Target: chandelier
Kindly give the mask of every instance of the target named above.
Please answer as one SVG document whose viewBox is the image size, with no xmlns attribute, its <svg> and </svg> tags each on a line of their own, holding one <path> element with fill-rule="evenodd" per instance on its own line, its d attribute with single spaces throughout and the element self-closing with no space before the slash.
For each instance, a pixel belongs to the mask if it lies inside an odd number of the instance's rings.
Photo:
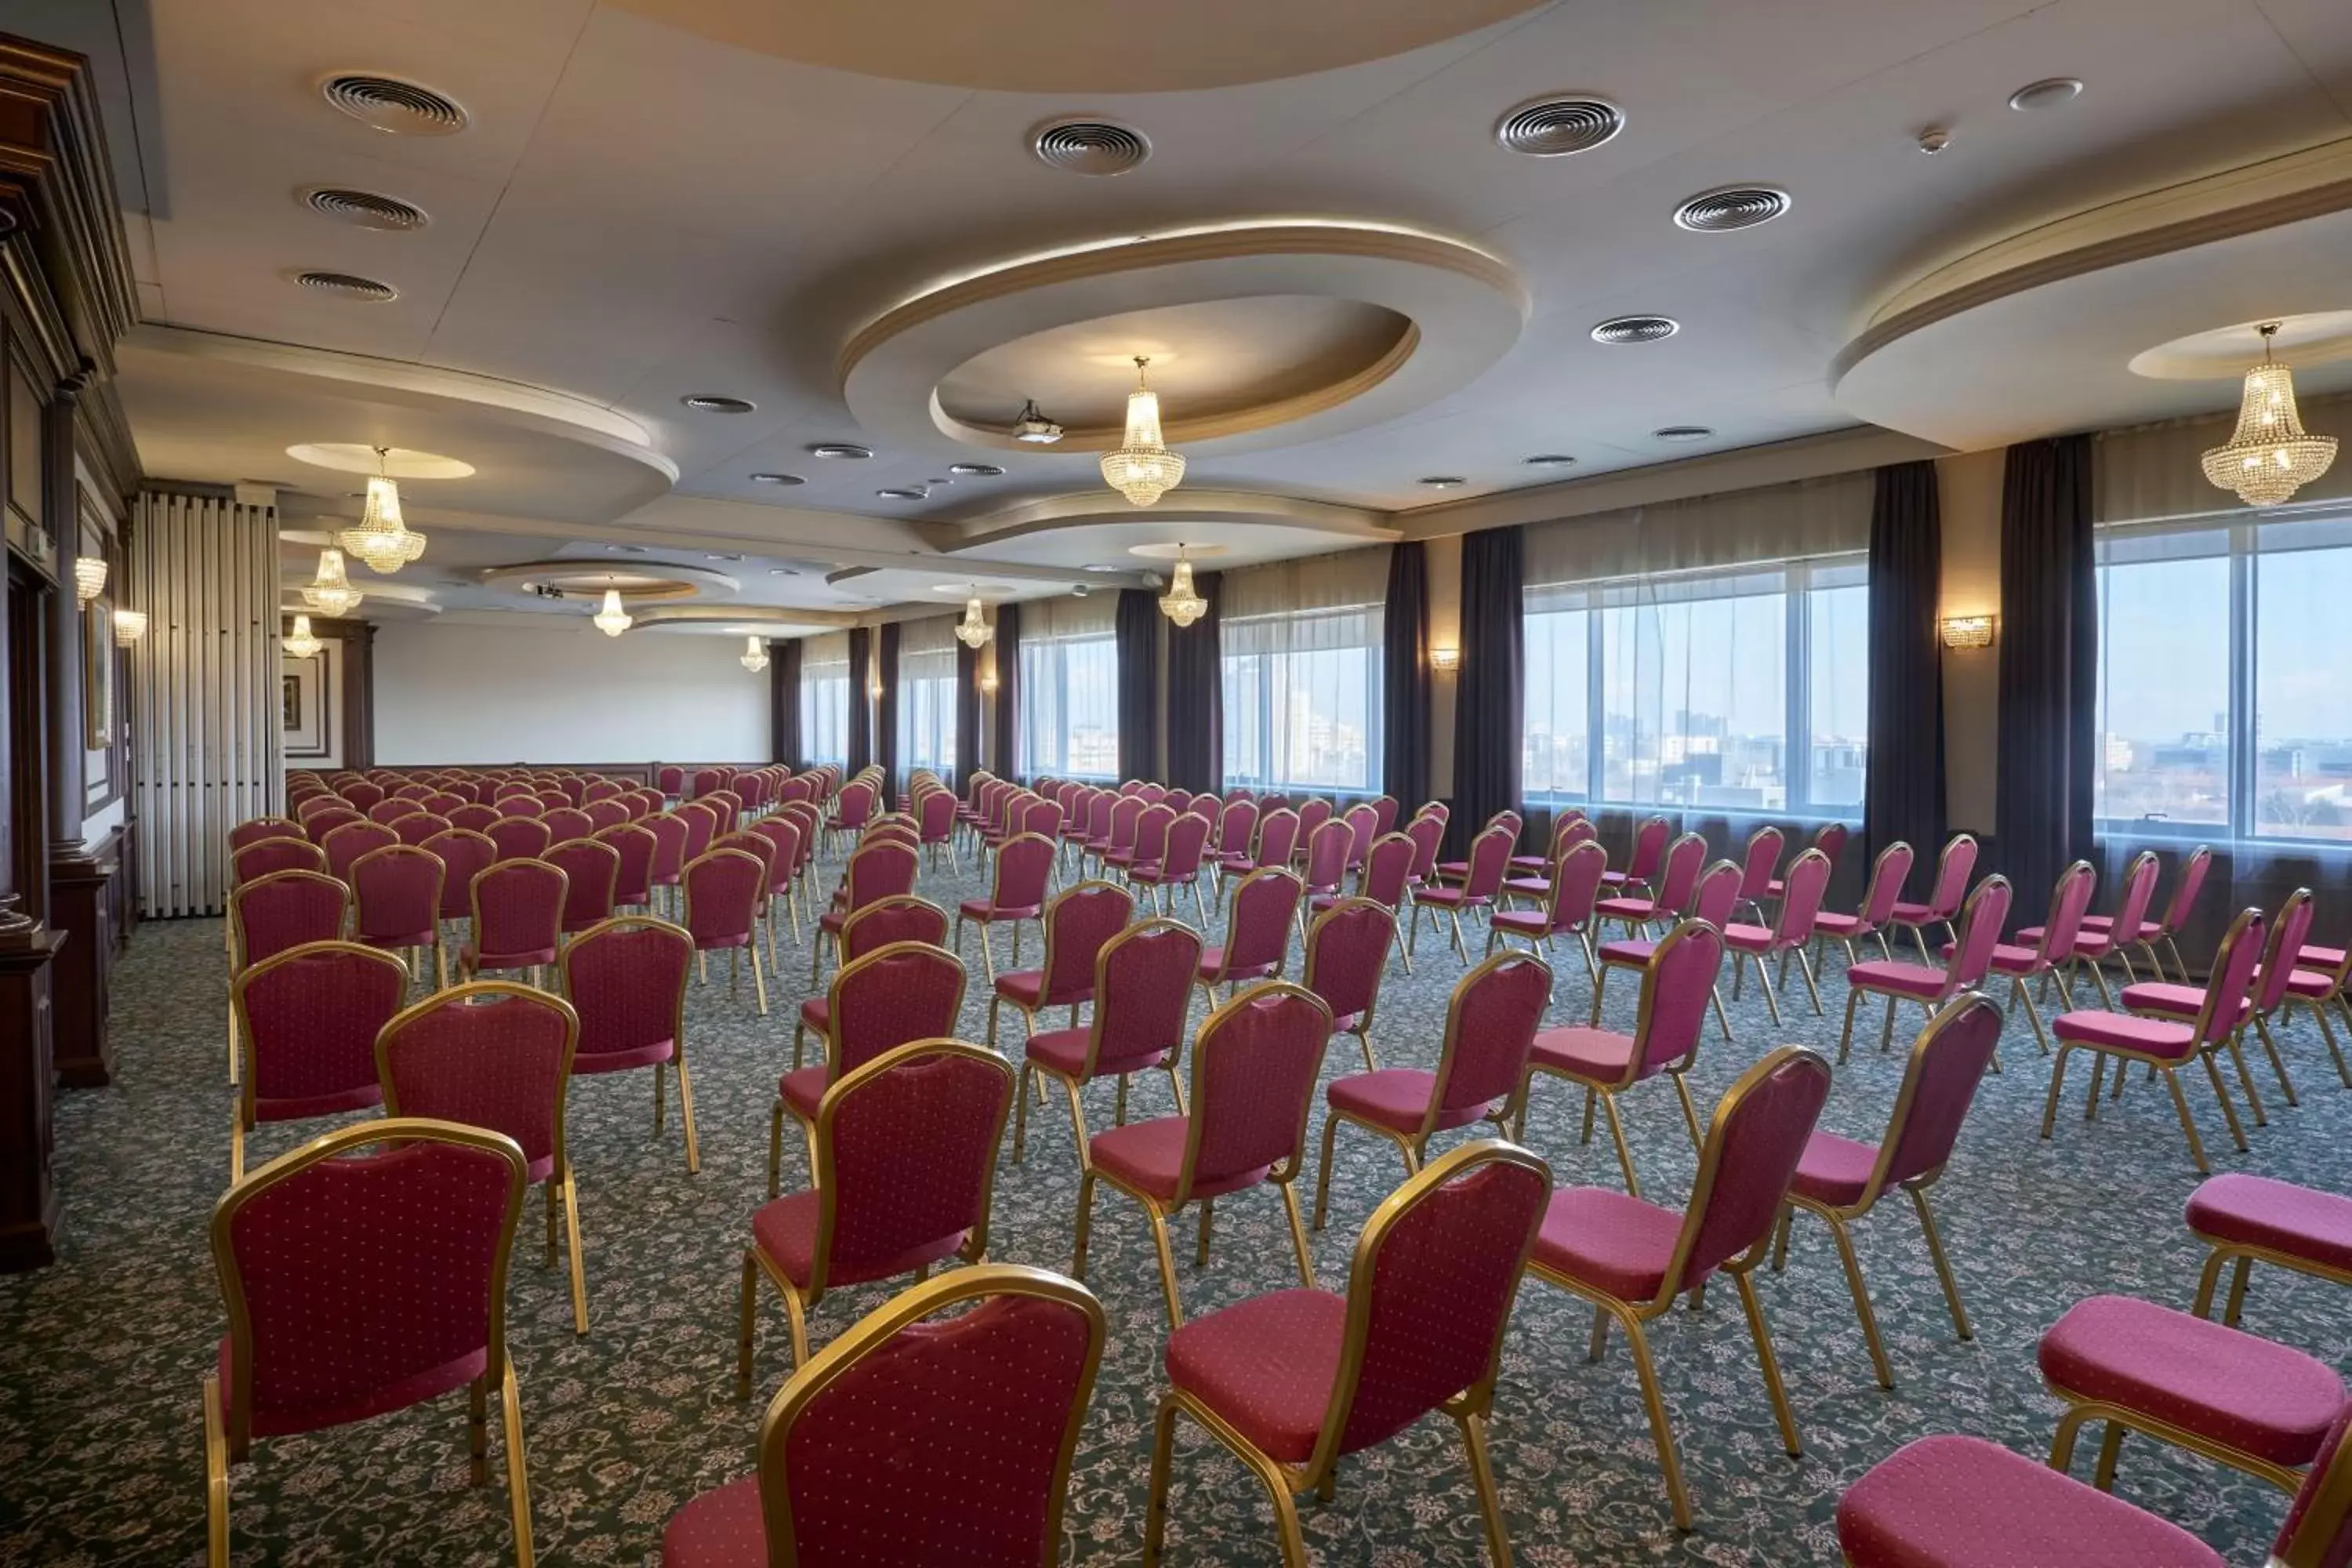
<svg viewBox="0 0 2352 1568">
<path fill-rule="evenodd" d="M 747 636 L 745 651 L 739 657 L 739 662 L 749 671 L 756 674 L 767 668 L 771 660 L 758 636 Z"/>
<path fill-rule="evenodd" d="M 308 614 L 299 614 L 294 616 L 292 634 L 280 638 L 282 649 L 289 656 L 299 658 L 307 658 L 318 653 L 324 645 L 313 633 Z"/>
<path fill-rule="evenodd" d="M 2275 505 L 2290 500 L 2296 490 L 2324 475 L 2331 466 L 2338 444 L 2334 437 L 2306 436 L 2295 403 L 2291 368 L 2272 360 L 2271 342 L 2281 324 L 2273 321 L 2258 328 L 2263 342 L 2263 362 L 2247 371 L 2236 427 L 2229 442 L 2202 453 L 2202 472 L 2215 487 L 2234 491 L 2242 501 L 2253 505 Z"/>
<path fill-rule="evenodd" d="M 323 615 L 337 617 L 347 616 L 364 601 L 364 594 L 351 587 L 347 578 L 344 552 L 338 548 L 328 547 L 321 550 L 314 581 L 301 587 L 301 595 L 310 608 Z"/>
<path fill-rule="evenodd" d="M 74 571 L 77 604 L 85 606 L 104 591 L 109 576 L 109 563 L 103 556 L 80 555 L 76 558 Z"/>
<path fill-rule="evenodd" d="M 1196 592 L 1192 564 L 1183 555 L 1184 545 L 1180 544 L 1169 590 L 1158 602 L 1161 612 L 1179 628 L 1188 627 L 1207 613 L 1210 605 Z"/>
<path fill-rule="evenodd" d="M 1136 506 L 1149 506 L 1181 483 L 1185 470 L 1185 458 L 1169 449 L 1164 443 L 1157 395 L 1150 389 L 1144 376 L 1149 358 L 1136 356 L 1139 384 L 1129 398 L 1124 444 L 1099 458 L 1104 481 Z"/>
<path fill-rule="evenodd" d="M 976 649 L 987 644 L 993 637 L 993 628 L 984 620 L 982 602 L 977 593 L 977 586 L 973 584 L 972 594 L 967 600 L 962 619 L 955 628 L 955 635 L 965 646 Z"/>
<path fill-rule="evenodd" d="M 601 607 L 592 618 L 593 624 L 608 637 L 618 637 L 633 625 L 635 619 L 625 611 L 618 588 L 609 587 L 604 591 Z"/>
<path fill-rule="evenodd" d="M 385 471 L 389 448 L 377 447 L 380 474 L 368 479 L 362 519 L 358 524 L 338 531 L 336 544 L 378 573 L 390 574 L 422 555 L 426 546 L 425 536 L 404 527 L 396 483 Z"/>
</svg>

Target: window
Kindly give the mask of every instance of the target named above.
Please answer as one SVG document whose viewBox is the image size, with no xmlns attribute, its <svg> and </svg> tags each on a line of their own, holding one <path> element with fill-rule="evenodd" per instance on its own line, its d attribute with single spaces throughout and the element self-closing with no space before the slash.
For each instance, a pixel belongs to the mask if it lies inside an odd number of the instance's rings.
<svg viewBox="0 0 2352 1568">
<path fill-rule="evenodd" d="M 2095 777 L 2095 809 L 2102 824 L 2145 835 L 2170 823 L 2191 834 L 2225 830 L 2239 837 L 2352 843 L 2352 689 L 2345 682 L 2329 628 L 2352 590 L 2352 516 L 2332 516 L 2119 526 L 2102 530 L 2099 543 L 2099 766 Z"/>
<path fill-rule="evenodd" d="M 1381 606 L 1370 605 L 1335 611 L 1228 620 L 1221 625 L 1223 773 L 1227 784 L 1260 789 L 1377 792 L 1381 781 L 1382 692 Z"/>
<path fill-rule="evenodd" d="M 801 746 L 803 762 L 845 763 L 848 755 L 849 697 L 849 668 L 846 638 L 843 637 L 811 637 L 804 643 L 801 686 Z"/>
<path fill-rule="evenodd" d="M 957 765 L 956 742 L 957 663 L 952 618 L 936 617 L 903 624 L 898 660 L 897 754 L 901 769 L 928 768 L 944 776 L 951 776 Z"/>
<path fill-rule="evenodd" d="M 1838 557 L 1529 588 L 1524 629 L 1527 683 L 1522 765 L 1525 793 L 1531 801 L 1663 806 L 1801 816 L 1848 815 L 1862 803 L 1867 756 L 1867 588 L 1864 559 Z"/>
<path fill-rule="evenodd" d="M 1115 636 L 1102 634 L 1038 638 L 1024 636 L 1020 645 L 1019 707 L 1020 769 L 1026 775 L 1111 779 L 1118 767 L 1118 660 Z"/>
</svg>

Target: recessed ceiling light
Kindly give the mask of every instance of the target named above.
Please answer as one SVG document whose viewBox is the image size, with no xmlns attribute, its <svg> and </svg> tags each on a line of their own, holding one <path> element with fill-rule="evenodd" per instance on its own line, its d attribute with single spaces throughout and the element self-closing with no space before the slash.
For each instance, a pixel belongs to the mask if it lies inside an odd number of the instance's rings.
<svg viewBox="0 0 2352 1568">
<path fill-rule="evenodd" d="M 398 290 L 392 285 L 374 279 L 345 273 L 325 270 L 306 270 L 296 273 L 294 280 L 303 289 L 370 302 L 389 302 L 398 297 Z"/>
<path fill-rule="evenodd" d="M 1711 427 L 1690 425 L 1676 425 L 1661 427 L 1653 432 L 1654 439 L 1669 442 L 1694 442 L 1710 438 L 1715 433 Z"/>
<path fill-rule="evenodd" d="M 894 487 L 877 489 L 876 494 L 877 498 L 898 500 L 918 500 L 927 499 L 928 493 L 924 489 L 909 487 Z"/>
<path fill-rule="evenodd" d="M 755 405 L 747 400 L 727 395 L 687 395 L 680 399 L 683 405 L 695 411 L 732 415 L 746 414 L 754 411 Z"/>
<path fill-rule="evenodd" d="M 446 135 L 464 131 L 469 122 L 467 112 L 452 99 L 422 84 L 396 78 L 367 73 L 336 73 L 324 78 L 320 84 L 322 96 L 333 108 L 383 132 L 407 135 Z"/>
<path fill-rule="evenodd" d="M 641 554 L 647 552 L 648 547 L 640 544 L 624 543 L 607 544 L 606 549 L 611 552 Z"/>
<path fill-rule="evenodd" d="M 929 487 L 944 487 L 952 485 L 954 481 L 953 478 L 933 477 L 927 479 L 924 483 Z"/>
<path fill-rule="evenodd" d="M 1126 569 L 1118 564 L 1091 563 L 1084 566 L 1080 569 L 1090 574 L 1117 574 Z"/>
<path fill-rule="evenodd" d="M 807 449 L 811 455 L 821 458 L 861 460 L 870 458 L 875 455 L 870 447 L 852 443 L 824 442 L 811 445 Z"/>
<path fill-rule="evenodd" d="M 769 574 L 775 575 L 790 575 L 794 574 L 790 568 L 782 567 L 773 567 L 769 569 Z"/>
<path fill-rule="evenodd" d="M 391 232 L 408 231 L 425 227 L 430 219 L 422 208 L 398 198 L 370 192 L 341 187 L 314 187 L 300 194 L 305 206 L 317 213 L 360 228 Z"/>
<path fill-rule="evenodd" d="M 1788 193 L 1778 188 L 1758 185 L 1737 185 L 1703 193 L 1684 202 L 1675 212 L 1674 223 L 1687 231 L 1702 233 L 1733 232 L 1760 226 L 1786 214 L 1793 204 Z"/>
<path fill-rule="evenodd" d="M 799 486 L 806 482 L 803 476 L 783 472 L 755 472 L 749 477 L 753 482 L 782 486 Z"/>
<path fill-rule="evenodd" d="M 1563 467 L 1574 465 L 1577 460 L 1573 456 L 1554 453 L 1531 456 L 1523 459 L 1524 465 L 1534 467 Z"/>
<path fill-rule="evenodd" d="M 1495 126 L 1496 140 L 1507 149 L 1534 156 L 1564 156 L 1590 150 L 1610 141 L 1624 128 L 1623 111 L 1607 101 L 1588 97 L 1561 96 L 1542 98 L 1524 102 L 1506 113 Z"/>
<path fill-rule="evenodd" d="M 1082 119 L 1051 121 L 1032 132 L 1031 146 L 1034 155 L 1047 165 L 1063 171 L 1089 175 L 1116 175 L 1135 168 L 1150 155 L 1151 144 L 1143 132 L 1116 122 Z"/>
<path fill-rule="evenodd" d="M 1590 331 L 1594 342 L 1612 346 L 1637 345 L 1661 342 L 1679 332 L 1679 323 L 1673 319 L 1653 314 L 1633 314 L 1602 321 Z"/>
<path fill-rule="evenodd" d="M 1423 486 L 1436 489 L 1447 489 L 1459 487 L 1467 483 L 1466 478 L 1460 476 L 1444 475 L 1423 477 L 1417 482 Z"/>
<path fill-rule="evenodd" d="M 712 561 L 731 562 L 740 562 L 745 558 L 740 553 L 706 552 L 705 559 Z"/>
<path fill-rule="evenodd" d="M 971 462 L 960 462 L 950 465 L 949 471 L 951 475 L 971 478 L 991 478 L 1003 476 L 1005 471 L 1003 468 L 992 464 Z"/>
<path fill-rule="evenodd" d="M 2054 77 L 2032 82 L 2013 92 L 2008 101 L 2012 110 L 2030 111 L 2057 107 L 2069 102 L 2081 94 L 2084 86 L 2081 79 L 2069 77 Z"/>
</svg>

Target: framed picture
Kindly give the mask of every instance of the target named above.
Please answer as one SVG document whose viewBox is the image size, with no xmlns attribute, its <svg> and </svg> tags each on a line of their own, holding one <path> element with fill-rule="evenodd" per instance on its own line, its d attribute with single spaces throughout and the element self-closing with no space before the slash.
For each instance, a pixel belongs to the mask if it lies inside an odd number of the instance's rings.
<svg viewBox="0 0 2352 1568">
<path fill-rule="evenodd" d="M 331 645 L 304 658 L 287 657 L 281 659 L 281 721 L 285 741 L 285 754 L 290 758 L 319 758 L 330 755 L 332 734 L 329 672 Z"/>
<path fill-rule="evenodd" d="M 102 596 L 86 605 L 81 619 L 83 666 L 83 689 L 87 749 L 95 752 L 110 749 L 113 737 L 116 696 L 114 687 L 115 660 L 112 636 L 112 606 L 110 598 Z"/>
</svg>

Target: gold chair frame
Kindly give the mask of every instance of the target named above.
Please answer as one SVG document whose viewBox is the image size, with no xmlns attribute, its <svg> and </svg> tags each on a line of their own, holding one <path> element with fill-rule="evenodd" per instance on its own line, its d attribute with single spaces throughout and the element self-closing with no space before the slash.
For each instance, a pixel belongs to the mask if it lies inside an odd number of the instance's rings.
<svg viewBox="0 0 2352 1568">
<path fill-rule="evenodd" d="M 1385 952 L 1396 940 L 1396 913 L 1377 900 L 1352 896 L 1337 902 L 1316 916 L 1308 925 L 1302 945 L 1302 984 L 1312 991 L 1316 988 L 1315 962 L 1318 947 L 1314 935 L 1325 922 L 1355 909 L 1368 907 L 1387 915 L 1391 928 L 1391 942 L 1383 946 L 1383 963 L 1375 973 L 1373 988 L 1356 1026 L 1348 1031 L 1356 1037 L 1368 1071 L 1378 1071 L 1370 1035 L 1385 975 Z M 1300 907 L 1308 901 L 1301 885 Z"/>
<path fill-rule="evenodd" d="M 338 939 L 303 943 L 274 954 L 237 973 L 231 983 L 232 1037 L 239 1041 L 240 1057 L 251 1054 L 251 1036 L 246 999 L 248 987 L 285 962 L 330 952 L 365 955 L 369 960 L 389 965 L 400 973 L 403 997 L 411 973 L 404 961 L 388 950 Z M 244 1179 L 246 1139 L 257 1128 L 257 1093 L 251 1071 L 232 1075 L 237 1093 L 232 1107 L 231 1185 Z"/>
<path fill-rule="evenodd" d="M 1605 852 L 1595 838 L 1585 837 L 1570 844 L 1553 858 L 1549 870 L 1550 888 L 1539 903 L 1547 930 L 1536 938 L 1489 924 L 1486 955 L 1491 956 L 1500 948 L 1506 949 L 1514 939 L 1529 941 L 1530 951 L 1549 961 L 1554 939 L 1569 931 L 1555 926 L 1567 858 L 1587 844 L 1594 845 L 1593 853 L 1601 855 L 1605 870 Z M 1591 915 L 1571 931 L 1579 940 L 1589 979 L 1597 994 L 1601 984 L 1601 967 L 1592 939 L 1596 919 Z M 1411 973 L 1409 961 L 1405 972 Z"/>
<path fill-rule="evenodd" d="M 766 1017 L 770 1007 L 760 951 L 758 928 L 760 902 L 764 900 L 768 869 L 756 855 L 745 849 L 720 847 L 709 849 L 680 870 L 683 924 L 691 927 L 693 900 L 688 877 L 694 867 L 716 861 L 722 857 L 738 858 L 750 863 L 759 876 L 761 891 L 751 909 L 751 925 L 743 946 L 728 948 L 730 960 L 728 980 L 730 995 L 735 993 L 739 982 L 741 953 L 749 952 L 755 987 L 757 1015 Z M 696 967 L 698 983 L 708 984 L 707 952 L 697 945 Z"/>
<path fill-rule="evenodd" d="M 1804 983 L 1816 1017 L 1825 1016 L 1816 974 L 1808 952 L 1811 941 L 1811 934 L 1778 949 L 1780 974 L 1777 986 L 1766 961 L 1769 952 L 1747 952 L 1729 944 L 1727 931 L 1727 955 L 1731 959 L 1734 977 L 1732 1000 L 1741 999 L 1746 962 L 1752 961 L 1775 1029 L 1784 1026 L 1776 988 L 1786 986 L 1791 959 Z M 1831 873 L 1827 853 L 1810 846 L 1792 859 L 1787 871 L 1780 879 L 1784 890 L 1796 868 L 1810 858 L 1824 864 L 1823 885 L 1824 891 Z M 1760 904 L 1750 903 L 1758 917 L 1757 924 L 1770 932 L 1773 946 L 1780 942 L 1780 922 L 1787 904 L 1784 896 L 1774 900 L 1778 906 L 1769 920 L 1763 919 Z"/>
<path fill-rule="evenodd" d="M 349 883 L 350 911 L 345 922 L 355 942 L 370 946 L 357 934 L 360 931 L 358 887 L 359 868 L 363 863 L 384 855 L 393 855 L 396 859 L 422 854 L 435 862 L 431 921 L 432 940 L 422 947 L 404 950 L 422 953 L 429 952 L 432 961 L 433 990 L 444 989 L 448 984 L 448 969 L 440 928 L 439 910 L 446 868 L 436 854 L 421 847 L 399 843 L 367 851 L 355 858 L 350 868 L 352 874 Z M 421 961 L 415 973 L 421 976 L 423 972 Z"/>
<path fill-rule="evenodd" d="M 1881 1032 L 1880 1053 L 1889 1053 L 1898 1005 L 1907 1001 L 1919 1005 L 1927 1015 L 1931 1027 L 1943 1010 L 1963 994 L 1981 994 L 1981 987 L 1994 976 L 1990 967 L 1977 985 L 1931 1000 L 1856 981 L 1848 973 L 1849 998 L 1844 1012 L 1837 1065 L 1845 1065 L 1849 1058 L 1851 1039 L 1858 1006 L 1865 995 L 1884 996 L 1887 1005 Z M 1981 879 L 1965 900 L 1953 932 L 1951 963 L 1945 965 L 1948 977 L 1952 964 L 1957 964 L 1968 933 L 1979 915 L 1979 904 L 1997 884 L 2005 891 L 2010 887 L 2005 878 L 1993 873 Z M 1997 1049 L 1991 1059 L 1991 1071 L 2002 1071 Z"/>
<path fill-rule="evenodd" d="M 290 868 L 258 877 L 232 888 L 227 894 L 226 918 L 229 970 L 232 980 L 247 967 L 247 942 L 243 905 L 252 889 L 289 879 L 313 879 L 333 885 L 339 889 L 341 911 L 336 940 L 341 940 L 350 928 L 351 886 L 322 868 L 319 870 Z M 241 1056 L 236 1013 L 232 1008 L 227 1024 L 228 1081 L 233 1088 L 240 1084 Z"/>
<path fill-rule="evenodd" d="M 1059 847 L 1041 834 L 1021 833 L 1006 840 L 995 849 L 988 897 L 991 913 L 983 918 L 966 915 L 959 901 L 950 947 L 960 955 L 966 923 L 978 924 L 985 974 L 992 987 L 996 976 L 989 937 L 991 926 L 1001 921 L 1013 927 L 1013 964 L 1019 966 L 1022 928 L 1033 919 L 1039 924 L 1043 941 L 1045 912 L 1052 899 L 1050 884 L 1054 866 L 1059 856 Z M 1003 853 L 1013 845 L 1031 841 L 1045 843 L 1049 850 L 1047 871 L 1050 885 L 1043 892 L 1037 917 L 1000 917 L 995 914 L 995 896 Z"/>
<path fill-rule="evenodd" d="M 998 1044 L 999 1008 L 1008 1005 L 1021 1012 L 1024 1019 L 1024 1033 L 1034 1033 L 1037 1014 L 1044 1010 L 1044 987 L 1054 973 L 1054 917 L 1055 908 L 1064 900 L 1101 889 L 1127 900 L 1127 919 L 1131 922 L 1136 903 L 1131 890 L 1105 879 L 1094 878 L 1076 881 L 1053 897 L 1043 912 L 1043 952 L 1039 967 L 1041 1005 L 1034 1008 L 992 987 L 986 1030 L 986 1043 L 992 1047 Z M 1079 1003 L 1068 1005 L 1069 1026 L 1076 1027 Z"/>
<path fill-rule="evenodd" d="M 953 963 L 959 975 L 954 1005 L 950 1012 L 950 1027 L 960 1017 L 968 985 L 968 971 L 958 954 L 929 943 L 910 940 L 888 943 L 859 957 L 836 972 L 827 988 L 829 1028 L 820 1035 L 821 1062 L 829 1065 L 838 1060 L 838 1047 L 834 1032 L 842 1017 L 842 991 L 846 980 L 883 960 L 917 952 L 935 953 Z M 772 1200 L 780 1195 L 782 1125 L 787 1113 L 801 1122 L 813 1174 L 816 1167 L 815 1126 L 779 1091 L 772 1108 L 767 1195 Z M 794 1071 L 801 1067 L 801 1045 L 806 1020 L 796 1018 Z"/>
<path fill-rule="evenodd" d="M 467 891 L 473 912 L 469 918 L 468 946 L 473 947 L 475 963 L 469 963 L 461 950 L 459 967 L 462 985 L 476 984 L 478 960 L 485 955 L 481 946 L 482 925 L 479 889 L 482 878 L 507 866 L 526 865 L 541 867 L 557 879 L 555 945 L 560 958 L 562 944 L 562 910 L 568 898 L 569 876 L 561 867 L 532 858 L 506 861 L 497 861 L 477 873 Z M 540 965 L 530 965 L 520 971 L 530 977 L 525 984 L 531 988 L 543 990 Z"/>
<path fill-rule="evenodd" d="M 562 949 L 557 966 L 562 995 L 569 1002 L 572 996 L 572 966 L 575 948 L 604 933 L 647 929 L 659 930 L 684 941 L 691 953 L 691 937 L 685 928 L 656 915 L 614 915 L 577 934 Z M 672 1016 L 672 1058 L 669 1064 L 676 1072 L 688 1173 L 699 1173 L 698 1142 L 686 1047 L 685 997 L 682 987 Z M 665 1130 L 666 1110 L 661 1062 L 654 1063 L 654 1128 L 657 1138 Z"/>
<path fill-rule="evenodd" d="M 1191 927 L 1172 919 L 1157 917 L 1130 923 L 1104 942 L 1096 955 L 1096 976 L 1083 1077 L 1072 1077 L 1029 1056 L 1026 1038 L 1015 1100 L 1013 1163 L 1024 1160 L 1027 1106 L 1032 1091 L 1043 1104 L 1044 1093 L 1039 1079 L 1051 1079 L 1063 1088 L 1069 1106 L 1082 1180 L 1092 1168 L 1088 1131 L 1083 1112 L 1082 1089 L 1098 1076 L 1091 1071 L 1098 1060 L 1105 994 L 1111 955 L 1129 942 L 1163 932 L 1182 933 L 1196 944 L 1192 970 L 1196 976 L 1201 936 Z M 1179 1115 L 1187 1113 L 1187 1101 L 1177 1063 L 1183 1044 L 1181 1034 L 1157 1069 L 1167 1075 Z M 1136 1069 L 1116 1074 L 1115 1126 L 1126 1123 L 1129 1079 Z M 990 1046 L 993 1046 L 994 1008 L 992 1004 Z M 1192 986 L 1188 982 L 1184 994 L 1188 1014 Z"/>
</svg>

